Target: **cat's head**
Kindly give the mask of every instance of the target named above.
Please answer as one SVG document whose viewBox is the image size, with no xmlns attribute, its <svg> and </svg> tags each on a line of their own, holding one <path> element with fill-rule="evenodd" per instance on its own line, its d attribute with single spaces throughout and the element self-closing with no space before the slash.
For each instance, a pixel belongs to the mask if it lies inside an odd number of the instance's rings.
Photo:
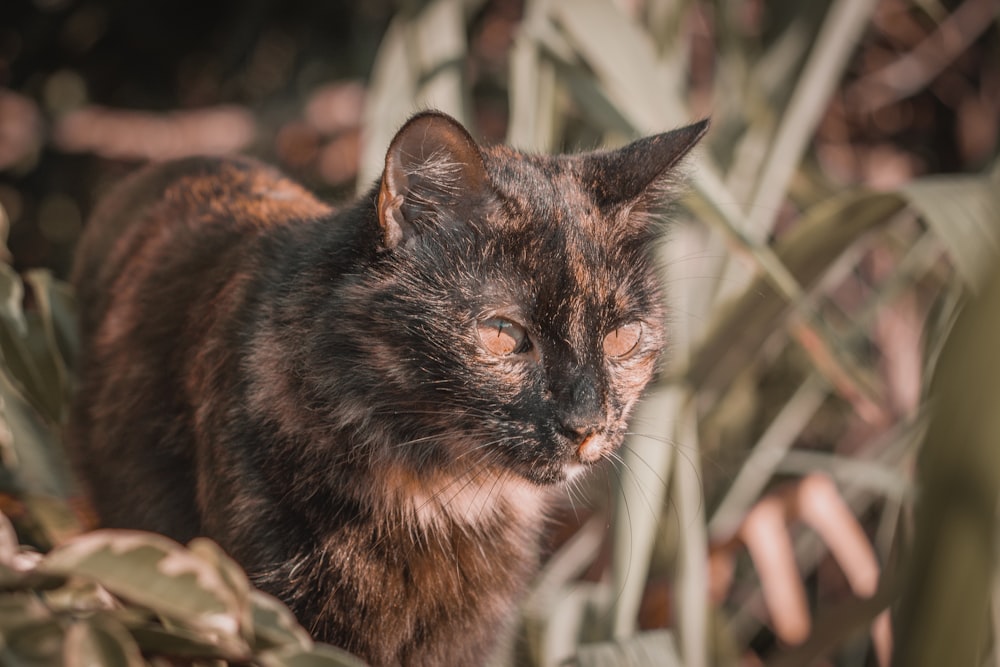
<svg viewBox="0 0 1000 667">
<path fill-rule="evenodd" d="M 673 185 L 676 166 L 707 130 L 707 122 L 639 140 L 618 150 L 549 157 L 529 155 L 505 147 L 481 148 L 454 119 L 434 112 L 416 115 L 398 132 L 389 149 L 377 199 L 379 251 L 371 269 L 354 287 L 354 317 L 363 321 L 364 357 L 358 369 L 375 377 L 369 408 L 392 422 L 393 448 L 380 454 L 418 469 L 461 469 L 513 473 L 540 485 L 559 482 L 612 453 L 623 441 L 627 417 L 653 373 L 665 341 L 663 303 L 653 259 L 653 243 L 657 236 L 656 214 Z"/>
</svg>

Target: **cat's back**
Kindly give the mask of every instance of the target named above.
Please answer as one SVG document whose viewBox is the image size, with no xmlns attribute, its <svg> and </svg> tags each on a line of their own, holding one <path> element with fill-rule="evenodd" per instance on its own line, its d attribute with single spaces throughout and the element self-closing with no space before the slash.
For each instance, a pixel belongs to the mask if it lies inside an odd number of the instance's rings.
<svg viewBox="0 0 1000 667">
<path fill-rule="evenodd" d="M 272 168 L 246 158 L 192 158 L 145 167 L 112 188 L 89 220 L 77 251 L 72 279 L 79 299 L 81 344 L 80 379 L 67 434 L 68 453 L 104 526 L 153 529 L 178 539 L 189 539 L 199 532 L 192 475 L 194 434 L 202 410 L 218 401 L 211 388 L 224 380 L 231 386 L 238 385 L 235 337 L 246 324 L 249 301 L 268 261 L 258 241 L 277 228 L 299 229 L 302 222 L 330 216 L 330 208 Z M 131 502 L 122 502 L 140 488 L 144 491 Z"/>
<path fill-rule="evenodd" d="M 328 216 L 333 211 L 303 188 L 272 168 L 253 159 L 241 157 L 194 157 L 147 166 L 114 186 L 103 198 L 88 222 L 77 251 L 72 280 L 86 316 L 82 323 L 84 338 L 89 337 L 109 306 L 107 299 L 129 284 L 133 285 L 155 276 L 167 278 L 170 266 L 180 259 L 193 266 L 218 257 L 219 253 L 240 245 L 260 231 L 299 220 Z"/>
</svg>

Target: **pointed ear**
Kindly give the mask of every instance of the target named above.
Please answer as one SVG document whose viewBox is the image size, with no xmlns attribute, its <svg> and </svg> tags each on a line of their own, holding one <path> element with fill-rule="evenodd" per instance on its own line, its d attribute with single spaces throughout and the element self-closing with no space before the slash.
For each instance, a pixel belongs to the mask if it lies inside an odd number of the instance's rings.
<svg viewBox="0 0 1000 667">
<path fill-rule="evenodd" d="M 398 132 L 388 148 L 378 199 L 378 215 L 386 248 L 392 248 L 436 222 L 449 213 L 453 214 L 484 188 L 486 181 L 485 167 L 480 149 L 465 129 L 451 117 L 439 112 L 424 112 L 413 116 Z"/>
<path fill-rule="evenodd" d="M 589 153 L 580 156 L 582 181 L 603 213 L 610 214 L 626 206 L 648 208 L 663 194 L 663 190 L 674 180 L 675 168 L 705 134 L 709 126 L 708 118 L 686 127 L 637 140 L 621 148 L 610 151 Z"/>
</svg>

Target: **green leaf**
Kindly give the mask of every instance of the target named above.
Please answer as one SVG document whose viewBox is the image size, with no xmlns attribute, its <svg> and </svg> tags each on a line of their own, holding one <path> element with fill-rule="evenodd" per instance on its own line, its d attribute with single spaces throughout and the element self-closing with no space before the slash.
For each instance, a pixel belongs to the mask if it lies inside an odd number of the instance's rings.
<svg viewBox="0 0 1000 667">
<path fill-rule="evenodd" d="M 586 645 L 580 648 L 575 659 L 568 664 L 578 667 L 684 667 L 672 635 L 669 631 L 661 630 L 643 633 L 627 640 Z"/>
<path fill-rule="evenodd" d="M 420 73 L 417 100 L 421 107 L 438 109 L 449 113 L 467 127 L 469 119 L 466 111 L 465 94 L 463 87 L 462 64 L 467 53 L 466 32 L 466 0 L 432 0 L 411 23 L 411 56 L 415 60 Z"/>
<path fill-rule="evenodd" d="M 920 179 L 903 186 L 900 192 L 919 213 L 941 240 L 952 259 L 959 274 L 968 286 L 976 288 L 996 265 L 1000 249 L 1000 208 L 996 184 L 981 176 L 934 176 Z"/>
<path fill-rule="evenodd" d="M 42 597 L 48 609 L 54 613 L 87 614 L 97 611 L 107 611 L 119 606 L 119 602 L 106 590 L 98 584 L 92 581 L 83 579 L 70 579 L 60 578 L 61 585 L 42 592 Z"/>
<path fill-rule="evenodd" d="M 33 542 L 44 548 L 48 548 L 55 544 L 59 544 L 83 532 L 84 528 L 81 523 L 81 517 L 76 514 L 66 498 L 73 489 L 70 479 L 67 462 L 63 455 L 61 445 L 58 439 L 58 434 L 54 434 L 51 442 L 47 444 L 51 449 L 51 464 L 58 467 L 59 474 L 65 478 L 63 492 L 57 496 L 37 493 L 27 488 L 21 495 L 21 500 L 42 535 L 33 535 Z"/>
<path fill-rule="evenodd" d="M 31 490 L 36 493 L 63 498 L 69 496 L 70 482 L 69 468 L 61 450 L 58 427 L 51 420 L 44 418 L 32 403 L 28 401 L 13 378 L 7 373 L 7 369 L 0 366 L 0 451 L 3 455 L 3 462 L 10 469 L 21 488 Z"/>
<path fill-rule="evenodd" d="M 224 659 L 234 657 L 225 648 L 202 636 L 179 627 L 166 628 L 160 625 L 148 623 L 130 623 L 126 619 L 125 623 L 138 646 L 147 654 L 164 655 L 181 658 Z M 242 652 L 238 657 L 243 657 Z"/>
<path fill-rule="evenodd" d="M 991 597 L 996 591 L 997 506 L 1000 495 L 1000 417 L 996 400 L 1000 393 L 1000 356 L 996 353 L 1000 332 L 1000 272 L 995 267 L 977 295 L 967 304 L 948 339 L 936 369 L 931 388 L 934 399 L 931 419 L 917 467 L 920 496 L 914 516 L 915 538 L 904 559 L 905 584 L 894 621 L 897 639 L 893 665 L 927 667 L 946 664 L 963 665 L 982 664 L 983 649 L 991 640 Z"/>
<path fill-rule="evenodd" d="M 0 633 L 0 664 L 17 666 L 32 667 L 43 665 L 51 665 L 55 667 L 62 663 L 61 657 L 64 635 L 62 625 L 55 618 L 21 625 Z"/>
<path fill-rule="evenodd" d="M 125 628 L 115 618 L 105 615 L 96 615 L 91 618 L 74 622 L 66 631 L 63 646 L 63 667 L 90 667 L 96 665 L 104 667 L 140 667 L 145 664 L 138 646 Z"/>
<path fill-rule="evenodd" d="M 700 448 L 694 397 L 689 396 L 679 414 L 674 437 L 677 442 L 682 442 L 691 452 L 681 464 L 674 465 L 671 498 L 677 510 L 677 522 L 681 526 L 679 559 L 673 576 L 673 587 L 678 606 L 684 612 L 677 615 L 676 629 L 685 667 L 703 667 L 708 664 L 706 650 L 708 635 L 706 624 L 709 617 L 708 602 L 705 592 L 709 590 L 708 555 L 708 541 L 706 535 L 705 504 L 701 485 Z"/>
<path fill-rule="evenodd" d="M 20 553 L 20 549 L 17 535 L 12 524 L 5 514 L 0 513 L 0 563 L 7 565 L 12 564 Z"/>
<path fill-rule="evenodd" d="M 609 98 L 606 92 L 582 66 L 556 60 L 557 72 L 575 99 L 582 115 L 592 124 L 627 137 L 636 133 L 633 123 L 624 116 L 619 108 Z"/>
<path fill-rule="evenodd" d="M 254 640 L 253 618 L 251 610 L 251 588 L 249 580 L 240 566 L 231 558 L 215 542 L 206 538 L 201 537 L 193 539 L 188 545 L 188 549 L 191 553 L 210 565 L 218 572 L 227 588 L 232 591 L 239 607 L 238 612 L 239 625 L 247 642 L 252 644 Z"/>
<path fill-rule="evenodd" d="M 834 0 L 792 93 L 766 157 L 758 173 L 754 197 L 748 209 L 748 227 L 742 231 L 753 241 L 762 242 L 772 230 L 781 204 L 786 197 L 789 184 L 796 171 L 835 90 L 863 32 L 868 27 L 870 18 L 875 9 L 876 0 Z"/>
<path fill-rule="evenodd" d="M 365 667 L 365 662 L 341 649 L 326 645 L 317 645 L 309 649 L 295 648 L 286 648 L 262 653 L 257 657 L 263 667 Z"/>
<path fill-rule="evenodd" d="M 183 626 L 199 631 L 236 650 L 246 644 L 239 635 L 244 607 L 248 602 L 229 584 L 217 565 L 163 536 L 135 531 L 102 530 L 80 536 L 53 550 L 39 565 L 39 571 L 51 574 L 86 577 L 98 582 L 112 593 L 156 612 Z"/>
<path fill-rule="evenodd" d="M 373 68 L 366 101 L 363 150 L 358 180 L 358 192 L 365 192 L 382 172 L 385 152 L 395 132 L 412 113 L 424 108 L 435 108 L 451 114 L 468 127 L 461 66 L 466 53 L 466 6 L 479 4 L 462 0 L 433 0 L 414 15 L 401 14 L 394 18 L 382 40 Z"/>
<path fill-rule="evenodd" d="M 509 59 L 509 94 L 510 120 L 508 126 L 507 143 L 520 149 L 547 152 L 556 148 L 556 89 L 555 66 L 544 54 L 533 34 L 541 31 L 548 21 L 548 0 L 537 0 L 526 4 L 524 18 L 519 27 Z"/>
<path fill-rule="evenodd" d="M 362 151 L 360 162 L 357 187 L 359 194 L 366 192 L 374 180 L 380 176 L 384 166 L 385 153 L 394 133 L 416 107 L 414 100 L 418 83 L 418 74 L 410 63 L 406 43 L 408 26 L 406 18 L 398 15 L 390 24 L 382 40 L 373 66 L 365 103 Z"/>
<path fill-rule="evenodd" d="M 24 592 L 12 592 L 0 594 L 0 637 L 15 634 L 16 628 L 46 620 L 51 616 L 50 612 L 44 604 L 34 593 Z"/>
<path fill-rule="evenodd" d="M 64 389 L 68 395 L 70 370 L 75 367 L 79 344 L 78 339 L 76 303 L 72 288 L 66 283 L 56 280 L 48 270 L 36 269 L 25 272 L 24 280 L 31 288 L 48 347 L 48 353 L 58 366 L 60 376 L 65 384 Z"/>
<path fill-rule="evenodd" d="M 253 646 L 255 650 L 291 645 L 304 649 L 311 647 L 312 642 L 307 632 L 299 625 L 297 620 L 291 612 L 281 601 L 260 591 L 254 590 L 250 592 L 250 599 L 255 635 L 255 642 Z"/>
<path fill-rule="evenodd" d="M 45 392 L 45 378 L 35 364 L 34 356 L 27 343 L 30 331 L 27 319 L 23 310 L 24 287 L 20 277 L 9 265 L 0 263 L 0 344 L 5 368 L 2 370 L 10 375 L 15 388 L 43 414 L 55 418 L 54 406 L 39 399 Z"/>
</svg>

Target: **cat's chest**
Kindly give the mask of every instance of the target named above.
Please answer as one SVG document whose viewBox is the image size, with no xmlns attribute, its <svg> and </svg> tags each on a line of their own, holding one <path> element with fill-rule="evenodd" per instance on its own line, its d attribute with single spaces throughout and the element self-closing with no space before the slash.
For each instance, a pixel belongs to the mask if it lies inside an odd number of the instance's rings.
<svg viewBox="0 0 1000 667">
<path fill-rule="evenodd" d="M 439 665 L 481 664 L 508 621 L 519 594 L 537 567 L 538 526 L 506 521 L 482 521 L 474 528 L 449 522 L 423 527 L 416 524 L 377 524 L 364 522 L 331 533 L 305 569 L 314 568 L 308 578 L 315 580 L 308 587 L 320 598 L 301 601 L 319 612 L 308 625 L 318 639 L 333 642 L 368 657 L 373 664 Z M 369 620 L 360 634 L 348 616 L 361 614 Z"/>
</svg>

